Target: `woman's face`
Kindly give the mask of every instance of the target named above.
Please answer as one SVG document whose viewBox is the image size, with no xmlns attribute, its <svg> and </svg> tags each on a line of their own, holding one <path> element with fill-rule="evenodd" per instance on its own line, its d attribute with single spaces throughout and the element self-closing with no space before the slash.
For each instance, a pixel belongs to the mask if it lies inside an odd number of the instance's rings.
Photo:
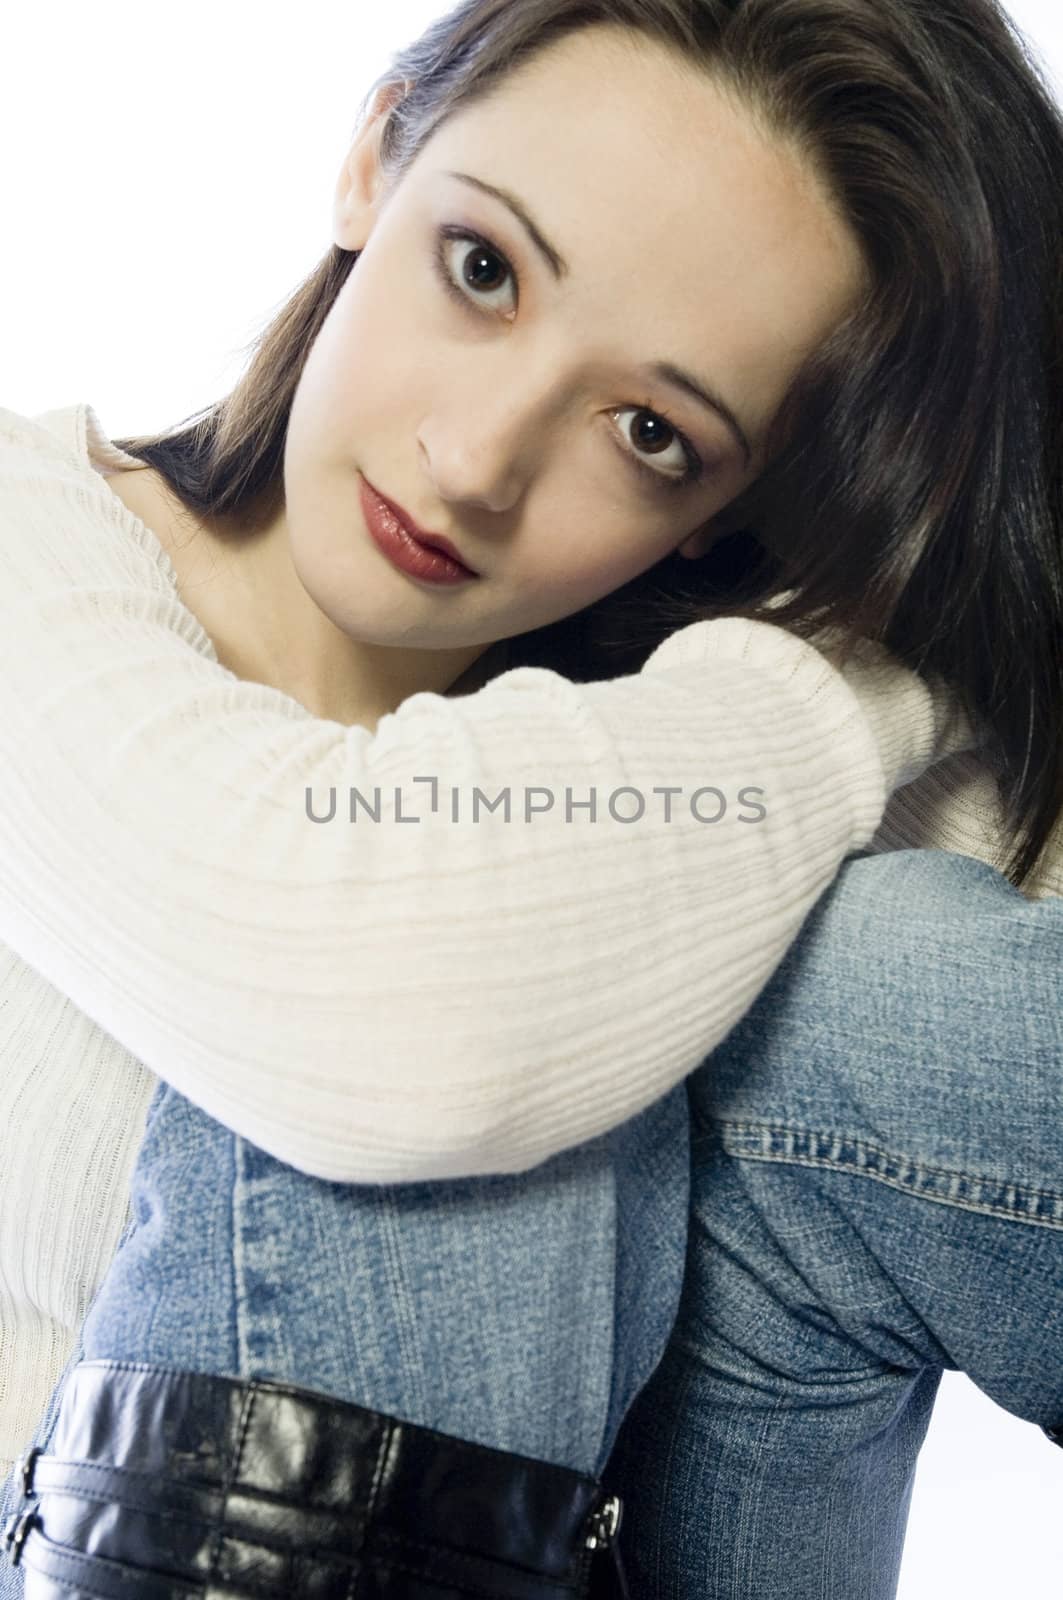
<svg viewBox="0 0 1063 1600">
<path fill-rule="evenodd" d="M 599 25 L 564 37 L 442 126 L 390 192 L 377 160 L 380 101 L 343 162 L 333 228 L 338 245 L 361 252 L 308 357 L 293 405 L 285 459 L 286 511 L 293 564 L 310 596 L 345 634 L 364 641 L 446 654 L 459 671 L 493 641 L 529 631 L 586 607 L 681 548 L 693 556 L 707 548 L 702 526 L 759 473 L 763 434 L 801 360 L 847 313 L 864 280 L 859 248 L 795 153 L 759 132 L 750 115 L 693 66 L 637 34 Z M 478 577 L 450 588 L 414 581 L 392 565 L 369 536 L 359 494 L 361 476 L 426 530 L 447 538 Z M 658 370 L 661 364 L 680 369 L 731 413 L 733 420 Z M 530 226 L 487 185 L 507 192 Z"/>
</svg>

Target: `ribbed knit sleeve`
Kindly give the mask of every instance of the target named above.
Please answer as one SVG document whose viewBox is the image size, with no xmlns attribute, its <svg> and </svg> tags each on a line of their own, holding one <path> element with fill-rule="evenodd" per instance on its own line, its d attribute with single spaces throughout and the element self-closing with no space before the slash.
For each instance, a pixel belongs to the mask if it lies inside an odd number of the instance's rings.
<svg viewBox="0 0 1063 1600">
<path fill-rule="evenodd" d="M 146 1066 L 216 1118 L 293 1166 L 331 1180 L 385 1182 L 523 1170 L 636 1114 L 692 1070 L 753 1002 L 846 854 L 872 838 L 890 791 L 940 754 L 948 702 L 875 647 L 840 674 L 826 656 L 776 627 L 730 619 L 692 624 L 659 646 L 640 673 L 588 686 L 540 668 L 515 668 L 463 699 L 417 692 L 371 730 L 316 718 L 288 695 L 229 673 L 179 596 L 169 558 L 99 477 L 28 420 L 0 409 L 0 939 Z"/>
</svg>

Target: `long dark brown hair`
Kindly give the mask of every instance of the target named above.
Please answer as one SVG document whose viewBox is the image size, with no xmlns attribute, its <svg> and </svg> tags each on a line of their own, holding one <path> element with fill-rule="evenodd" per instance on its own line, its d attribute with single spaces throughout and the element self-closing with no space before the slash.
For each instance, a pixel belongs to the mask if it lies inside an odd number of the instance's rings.
<svg viewBox="0 0 1063 1600">
<path fill-rule="evenodd" d="M 595 22 L 625 26 L 678 51 L 740 94 L 768 130 L 794 146 L 815 170 L 863 248 L 872 284 L 860 306 L 801 367 L 764 441 L 768 464 L 756 482 L 713 519 L 714 547 L 697 563 L 673 555 L 579 615 L 508 641 L 503 663 L 548 665 L 579 681 L 633 671 L 675 627 L 720 614 L 761 617 L 807 636 L 830 624 L 881 641 L 916 671 L 944 676 L 988 741 L 984 753 L 1000 783 L 1012 883 L 1026 882 L 1063 809 L 1063 119 L 1036 57 L 994 0 L 463 0 L 399 53 L 364 98 L 393 85 L 397 97 L 382 131 L 381 160 L 395 183 L 438 127 L 550 42 Z M 283 508 L 283 454 L 290 407 L 306 356 L 358 255 L 333 246 L 252 345 L 248 367 L 230 394 L 166 433 L 117 441 L 161 472 L 188 510 L 203 517 L 239 515 L 250 529 Z"/>
</svg>

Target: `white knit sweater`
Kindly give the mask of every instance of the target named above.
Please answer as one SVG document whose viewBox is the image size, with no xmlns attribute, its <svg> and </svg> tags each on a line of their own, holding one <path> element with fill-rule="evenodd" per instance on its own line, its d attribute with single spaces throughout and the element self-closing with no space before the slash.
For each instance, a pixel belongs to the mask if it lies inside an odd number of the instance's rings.
<svg viewBox="0 0 1063 1600">
<path fill-rule="evenodd" d="M 947 698 L 870 646 L 841 676 L 826 656 L 775 627 L 730 619 L 692 625 L 665 641 L 638 675 L 582 686 L 540 668 L 514 668 L 464 699 L 418 692 L 371 730 L 318 719 L 286 694 L 230 673 L 179 594 L 175 570 L 153 534 L 109 489 L 105 473 L 135 463 L 110 443 L 89 405 L 28 418 L 0 407 L 0 1474 L 32 1433 L 126 1222 L 128 1180 L 157 1074 L 225 1124 L 296 1167 L 329 1179 L 380 1182 L 523 1170 L 632 1116 L 693 1070 L 754 1000 L 849 851 L 934 844 L 999 862 L 993 787 L 980 771 Z M 1030 893 L 1059 894 L 1063 885 L 1059 854 Z M 380 787 L 380 821 L 347 810 L 352 787 L 371 805 Z M 738 791 L 754 786 L 766 816 L 753 824 Z M 513 810 L 485 808 L 508 789 Z"/>
</svg>

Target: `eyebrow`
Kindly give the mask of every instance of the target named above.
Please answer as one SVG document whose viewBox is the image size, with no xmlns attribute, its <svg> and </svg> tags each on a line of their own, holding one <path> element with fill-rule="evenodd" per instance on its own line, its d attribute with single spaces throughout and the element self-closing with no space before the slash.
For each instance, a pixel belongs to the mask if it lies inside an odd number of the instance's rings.
<svg viewBox="0 0 1063 1600">
<path fill-rule="evenodd" d="M 502 202 L 521 222 L 536 247 L 543 256 L 553 275 L 559 281 L 570 273 L 569 264 L 544 236 L 519 199 L 510 192 L 469 174 L 450 170 L 446 175 L 472 186 Z"/>
<path fill-rule="evenodd" d="M 748 437 L 733 411 L 713 387 L 702 382 L 674 363 L 661 361 L 646 365 L 642 370 L 651 376 L 680 389 L 717 413 L 728 426 L 741 446 L 747 468 L 751 464 L 752 452 Z M 546 238 L 521 201 L 512 193 L 471 174 L 450 170 L 444 174 L 472 186 L 504 204 L 523 226 L 537 250 L 541 254 L 555 279 L 559 281 L 570 273 L 570 268 L 565 259 Z"/>
</svg>

